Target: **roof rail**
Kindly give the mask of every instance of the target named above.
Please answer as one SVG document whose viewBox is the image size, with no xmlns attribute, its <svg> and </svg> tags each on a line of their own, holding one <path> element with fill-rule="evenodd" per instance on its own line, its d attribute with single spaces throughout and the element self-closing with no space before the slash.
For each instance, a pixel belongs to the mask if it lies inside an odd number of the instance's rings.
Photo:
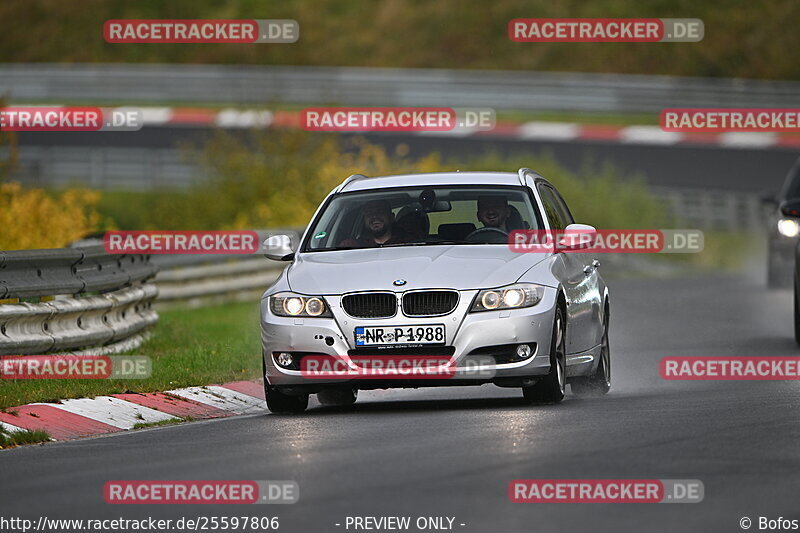
<svg viewBox="0 0 800 533">
<path fill-rule="evenodd" d="M 363 179 L 368 179 L 368 177 L 362 174 L 353 174 L 347 178 L 337 187 L 336 192 L 341 192 L 346 186 L 355 181 Z"/>
<path fill-rule="evenodd" d="M 523 167 L 518 170 L 518 177 L 521 185 L 523 186 L 527 186 L 526 178 L 528 173 L 535 174 L 537 174 L 532 170 L 528 168 Z"/>
</svg>

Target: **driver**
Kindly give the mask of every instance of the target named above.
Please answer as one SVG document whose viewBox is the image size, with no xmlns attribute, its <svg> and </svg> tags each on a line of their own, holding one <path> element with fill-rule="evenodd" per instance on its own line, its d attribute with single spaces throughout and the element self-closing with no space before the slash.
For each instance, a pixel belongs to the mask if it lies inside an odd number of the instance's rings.
<svg viewBox="0 0 800 533">
<path fill-rule="evenodd" d="M 479 196 L 477 203 L 477 217 L 479 221 L 483 223 L 486 228 L 495 228 L 507 233 L 509 232 L 506 222 L 510 214 L 510 209 L 507 200 L 504 196 Z"/>
<path fill-rule="evenodd" d="M 343 247 L 372 247 L 394 243 L 393 229 L 395 218 L 388 200 L 374 200 L 369 202 L 364 206 L 363 213 L 363 221 L 364 233 L 357 239 L 348 239 L 339 244 Z"/>
</svg>

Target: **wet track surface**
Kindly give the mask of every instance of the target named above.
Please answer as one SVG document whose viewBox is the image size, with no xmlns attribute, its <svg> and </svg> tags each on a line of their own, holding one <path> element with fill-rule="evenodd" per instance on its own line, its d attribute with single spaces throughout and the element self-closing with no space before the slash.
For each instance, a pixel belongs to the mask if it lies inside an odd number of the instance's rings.
<svg viewBox="0 0 800 533">
<path fill-rule="evenodd" d="M 552 406 L 524 406 L 519 390 L 485 387 L 363 393 L 351 412 L 317 406 L 300 416 L 259 415 L 153 429 L 121 435 L 0 452 L 0 515 L 60 518 L 159 517 L 257 515 L 280 516 L 282 532 L 344 531 L 345 516 L 455 516 L 455 531 L 740 531 L 738 519 L 747 515 L 756 523 L 759 516 L 799 518 L 800 469 L 800 384 L 796 382 L 664 382 L 658 375 L 658 361 L 665 356 L 735 355 L 796 356 L 799 352 L 791 336 L 791 297 L 788 291 L 766 291 L 761 280 L 745 274 L 665 279 L 611 280 L 614 387 L 608 397 L 583 401 L 569 395 L 563 404 Z M 300 487 L 300 503 L 288 506 L 114 506 L 103 503 L 102 484 L 113 479 L 229 479 L 296 480 Z M 509 481 L 521 478 L 595 478 L 700 479 L 705 485 L 705 501 L 697 504 L 512 504 L 507 495 Z"/>
</svg>

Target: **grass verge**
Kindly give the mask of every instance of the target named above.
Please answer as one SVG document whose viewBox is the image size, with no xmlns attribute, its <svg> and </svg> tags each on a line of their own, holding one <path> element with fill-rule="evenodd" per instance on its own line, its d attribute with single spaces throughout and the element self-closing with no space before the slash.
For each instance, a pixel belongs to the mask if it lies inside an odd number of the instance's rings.
<svg viewBox="0 0 800 533">
<path fill-rule="evenodd" d="M 144 355 L 152 358 L 152 376 L 146 379 L 108 380 L 3 380 L 0 384 L 0 409 L 36 402 L 49 402 L 61 399 L 85 397 L 128 392 L 153 392 L 200 385 L 258 378 L 260 374 L 259 312 L 257 302 L 243 302 L 196 309 L 177 309 L 160 312 L 161 317 L 151 340 L 135 351 L 135 355 Z"/>
<path fill-rule="evenodd" d="M 48 433 L 41 430 L 31 431 L 25 430 L 17 432 L 7 432 L 0 428 L 0 449 L 13 447 L 23 445 L 40 443 L 49 441 L 50 437 Z"/>
<path fill-rule="evenodd" d="M 178 418 L 154 422 L 144 423 L 138 423 L 133 426 L 133 430 L 139 429 L 143 429 L 156 427 L 167 426 L 178 424 L 185 422 L 190 422 L 195 420 L 191 416 L 186 418 Z"/>
</svg>

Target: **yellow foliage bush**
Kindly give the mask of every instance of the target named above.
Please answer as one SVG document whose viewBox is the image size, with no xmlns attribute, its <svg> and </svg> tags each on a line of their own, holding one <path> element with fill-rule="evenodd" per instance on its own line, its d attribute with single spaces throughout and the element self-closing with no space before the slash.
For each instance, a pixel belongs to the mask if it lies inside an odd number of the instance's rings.
<svg viewBox="0 0 800 533">
<path fill-rule="evenodd" d="M 95 191 L 72 189 L 56 194 L 51 194 L 41 189 L 24 189 L 18 182 L 0 183 L 0 250 L 52 248 L 63 247 L 87 234 L 98 231 L 101 227 L 102 219 L 95 207 L 100 200 L 100 193 Z"/>
</svg>

